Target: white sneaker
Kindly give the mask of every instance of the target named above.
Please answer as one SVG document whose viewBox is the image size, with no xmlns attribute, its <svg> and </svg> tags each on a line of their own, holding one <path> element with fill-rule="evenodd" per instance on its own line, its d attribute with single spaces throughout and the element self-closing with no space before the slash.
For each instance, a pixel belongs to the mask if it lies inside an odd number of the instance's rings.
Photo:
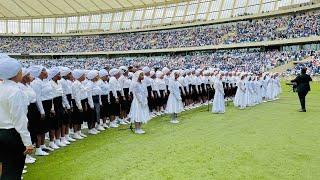
<svg viewBox="0 0 320 180">
<path fill-rule="evenodd" d="M 67 141 L 72 142 L 76 141 L 76 140 L 72 138 L 68 135 L 67 134 L 66 139 Z"/>
<path fill-rule="evenodd" d="M 111 122 L 110 127 L 111 128 L 115 128 L 119 127 L 115 122 Z"/>
<path fill-rule="evenodd" d="M 32 157 L 31 155 L 27 155 L 25 156 L 34 161 L 36 161 L 36 158 Z"/>
<path fill-rule="evenodd" d="M 58 147 L 54 142 L 50 142 L 49 145 L 50 148 L 55 149 L 59 149 L 59 145 Z"/>
<path fill-rule="evenodd" d="M 60 140 L 60 139 L 57 140 L 55 140 L 55 144 L 60 147 L 65 147 L 67 145 Z"/>
<path fill-rule="evenodd" d="M 26 156 L 25 163 L 26 164 L 31 164 L 35 163 L 35 161 Z"/>
<path fill-rule="evenodd" d="M 93 128 L 93 131 L 97 133 L 98 134 L 102 131 L 97 130 L 99 129 Z"/>
<path fill-rule="evenodd" d="M 92 135 L 96 135 L 98 133 L 96 132 L 92 129 L 91 129 L 87 132 Z"/>
<path fill-rule="evenodd" d="M 72 144 L 64 137 L 65 138 L 61 141 L 65 144 L 68 145 Z"/>
<path fill-rule="evenodd" d="M 103 128 L 108 129 L 110 127 L 105 123 L 103 123 L 102 126 Z"/>
<path fill-rule="evenodd" d="M 85 138 L 88 136 L 84 134 L 83 134 L 80 130 L 79 135 Z"/>
<path fill-rule="evenodd" d="M 120 120 L 120 124 L 123 125 L 127 125 L 127 123 L 122 120 Z"/>
<path fill-rule="evenodd" d="M 27 170 L 23 170 L 22 174 L 23 172 L 23 174 L 27 173 Z"/>
<path fill-rule="evenodd" d="M 135 134 L 144 134 L 146 132 L 142 131 L 144 130 L 138 129 L 136 131 L 135 129 Z"/>
<path fill-rule="evenodd" d="M 38 156 L 47 156 L 50 154 L 44 151 L 40 148 L 36 148 L 35 155 Z"/>
<path fill-rule="evenodd" d="M 171 120 L 170 122 L 173 124 L 178 124 L 180 122 L 177 120 Z"/>
<path fill-rule="evenodd" d="M 45 145 L 41 145 L 40 148 L 43 150 L 50 151 L 54 151 L 54 149 L 49 147 L 48 147 L 44 144 Z"/>
<path fill-rule="evenodd" d="M 74 133 L 73 138 L 79 140 L 83 139 L 83 137 L 81 137 L 78 133 Z"/>
<path fill-rule="evenodd" d="M 98 131 L 104 131 L 106 129 L 100 125 L 97 125 L 96 128 Z"/>
<path fill-rule="evenodd" d="M 87 122 L 84 122 L 81 129 L 88 129 L 88 125 Z"/>
</svg>

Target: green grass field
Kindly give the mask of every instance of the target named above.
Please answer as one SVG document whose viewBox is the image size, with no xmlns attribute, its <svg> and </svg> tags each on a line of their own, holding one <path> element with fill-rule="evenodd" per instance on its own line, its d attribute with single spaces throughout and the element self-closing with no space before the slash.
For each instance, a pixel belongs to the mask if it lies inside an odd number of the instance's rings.
<svg viewBox="0 0 320 180">
<path fill-rule="evenodd" d="M 240 110 L 228 105 L 225 115 L 217 115 L 209 113 L 206 106 L 183 113 L 179 116 L 180 124 L 176 125 L 170 124 L 168 116 L 156 118 L 143 127 L 148 134 L 142 135 L 136 135 L 127 130 L 112 129 L 74 143 L 68 147 L 54 152 L 50 156 L 38 158 L 37 163 L 28 166 L 28 172 L 23 179 L 92 179 L 96 180 L 105 179 L 218 179 L 320 179 L 320 86 L 317 82 L 312 87 L 312 91 L 307 98 L 307 113 L 298 113 L 299 103 L 296 95 L 288 91 L 289 87 L 283 86 L 283 93 L 280 100 L 263 104 L 244 110 Z"/>
</svg>

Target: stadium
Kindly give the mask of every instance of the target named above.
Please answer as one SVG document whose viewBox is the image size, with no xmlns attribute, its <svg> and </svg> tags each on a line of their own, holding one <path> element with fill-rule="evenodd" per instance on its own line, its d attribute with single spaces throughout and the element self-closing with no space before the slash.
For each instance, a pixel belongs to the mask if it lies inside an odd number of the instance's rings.
<svg viewBox="0 0 320 180">
<path fill-rule="evenodd" d="M 7 0 L 0 3 L 0 179 L 196 179 L 317 179 L 320 175 L 319 144 L 320 56 L 320 0 L 99 0 Z"/>
</svg>

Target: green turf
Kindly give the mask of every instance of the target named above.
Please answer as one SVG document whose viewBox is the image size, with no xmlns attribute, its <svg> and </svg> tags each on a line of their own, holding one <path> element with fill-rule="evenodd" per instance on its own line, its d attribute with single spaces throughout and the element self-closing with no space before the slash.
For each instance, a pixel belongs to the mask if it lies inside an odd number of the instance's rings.
<svg viewBox="0 0 320 180">
<path fill-rule="evenodd" d="M 154 119 L 143 127 L 148 134 L 142 135 L 136 135 L 127 130 L 113 129 L 74 143 L 68 147 L 57 151 L 47 157 L 39 158 L 36 164 L 28 166 L 28 172 L 23 179 L 130 179 L 245 179 L 319 179 L 320 175 L 320 85 L 313 83 L 312 91 L 307 98 L 308 113 L 297 113 L 299 106 L 296 94 L 289 93 L 285 86 L 280 100 L 263 104 L 244 110 L 238 110 L 230 105 L 224 115 L 217 115 L 209 113 L 205 107 L 183 113 L 179 117 L 181 124 L 173 125 L 169 123 L 169 117 L 165 116 Z"/>
</svg>

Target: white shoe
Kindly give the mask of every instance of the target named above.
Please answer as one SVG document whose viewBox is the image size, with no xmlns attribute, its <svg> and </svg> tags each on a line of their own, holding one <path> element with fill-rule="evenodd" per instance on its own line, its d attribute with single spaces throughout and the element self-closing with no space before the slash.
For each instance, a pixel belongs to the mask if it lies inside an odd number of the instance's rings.
<svg viewBox="0 0 320 180">
<path fill-rule="evenodd" d="M 135 134 L 144 134 L 145 132 L 144 131 L 140 129 L 136 129 L 135 132 Z"/>
<path fill-rule="evenodd" d="M 88 136 L 84 134 L 83 134 L 80 130 L 79 135 L 85 138 Z"/>
<path fill-rule="evenodd" d="M 97 125 L 96 129 L 100 131 L 104 131 L 106 129 L 100 125 Z"/>
<path fill-rule="evenodd" d="M 92 129 L 91 129 L 87 132 L 92 135 L 96 135 L 98 133 L 96 132 Z"/>
<path fill-rule="evenodd" d="M 77 133 L 76 132 L 73 136 L 73 138 L 79 140 L 83 139 L 83 137 L 82 137 Z"/>
<path fill-rule="evenodd" d="M 88 129 L 88 125 L 87 122 L 84 122 L 81 129 Z"/>
<path fill-rule="evenodd" d="M 23 170 L 22 174 L 23 172 L 23 174 L 27 173 L 27 170 Z"/>
<path fill-rule="evenodd" d="M 55 149 L 59 149 L 59 145 L 58 147 L 54 142 L 50 142 L 49 145 L 50 148 Z"/>
<path fill-rule="evenodd" d="M 31 155 L 27 155 L 25 156 L 34 161 L 36 161 L 36 158 L 32 157 Z"/>
<path fill-rule="evenodd" d="M 60 139 L 57 140 L 55 140 L 55 144 L 60 147 L 65 147 L 67 145 L 60 140 Z"/>
<path fill-rule="evenodd" d="M 48 153 L 44 151 L 43 152 L 41 148 L 37 148 L 35 152 L 35 155 L 38 156 L 47 156 L 50 154 Z"/>
<path fill-rule="evenodd" d="M 25 164 L 31 164 L 35 163 L 35 161 L 28 157 L 26 157 L 25 162 Z"/>
<path fill-rule="evenodd" d="M 102 126 L 103 128 L 108 129 L 109 127 L 105 122 Z"/>
<path fill-rule="evenodd" d="M 98 134 L 101 132 L 95 128 L 91 129 Z"/>
<path fill-rule="evenodd" d="M 171 120 L 170 122 L 173 124 L 178 124 L 180 122 L 177 120 Z"/>
<path fill-rule="evenodd" d="M 68 141 L 67 141 L 66 137 L 61 137 L 61 142 L 67 145 L 72 144 Z"/>
<path fill-rule="evenodd" d="M 115 122 L 111 122 L 110 127 L 111 128 L 115 128 L 119 127 Z"/>
<path fill-rule="evenodd" d="M 72 138 L 68 135 L 66 138 L 67 141 L 72 142 L 76 141 L 76 140 Z"/>
<path fill-rule="evenodd" d="M 54 149 L 46 146 L 47 145 L 42 145 L 39 147 L 43 150 L 50 151 L 54 151 Z"/>
<path fill-rule="evenodd" d="M 127 123 L 122 120 L 120 120 L 120 124 L 123 125 L 127 125 Z"/>
</svg>

